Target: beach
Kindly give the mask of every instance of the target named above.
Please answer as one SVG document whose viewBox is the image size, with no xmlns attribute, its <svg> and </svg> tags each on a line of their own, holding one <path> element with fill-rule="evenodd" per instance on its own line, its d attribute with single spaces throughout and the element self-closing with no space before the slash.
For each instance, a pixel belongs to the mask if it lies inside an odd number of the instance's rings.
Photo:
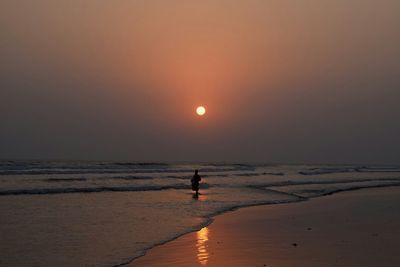
<svg viewBox="0 0 400 267">
<path fill-rule="evenodd" d="M 285 204 L 250 207 L 227 213 L 216 217 L 213 223 L 198 231 L 183 236 L 173 241 L 150 250 L 145 256 L 134 261 L 126 266 L 133 267 L 151 266 L 155 267 L 168 266 L 232 266 L 311 266 L 318 267 L 339 266 L 366 267 L 379 266 L 394 267 L 400 265 L 400 255 L 398 251 L 400 243 L 400 187 L 388 187 L 388 188 L 366 189 L 340 193 L 328 196 L 315 198 L 307 201 Z"/>
<path fill-rule="evenodd" d="M 343 259 L 368 251 L 369 256 L 380 259 L 385 263 L 400 262 L 392 258 L 391 250 L 397 246 L 399 219 L 399 210 L 395 203 L 399 203 L 400 167 L 396 166 L 225 164 L 206 163 L 202 164 L 182 164 L 88 161 L 2 161 L 0 165 L 0 252 L 0 266 L 53 266 L 64 267 L 97 266 L 101 267 L 122 266 L 128 264 L 143 266 L 189 266 L 198 264 L 220 266 L 222 262 L 231 262 L 231 266 L 241 266 L 265 264 L 270 265 L 282 259 L 298 262 L 300 257 L 331 263 L 336 261 L 343 267 Z M 200 195 L 196 198 L 190 187 L 190 180 L 196 168 L 201 176 Z M 345 218 L 353 222 L 355 228 L 343 229 L 348 237 L 337 239 L 339 226 L 349 226 Z M 165 249 L 169 251 L 157 256 L 152 255 Z M 307 242 L 309 238 L 317 243 Z M 367 259 L 368 263 L 375 261 Z"/>
</svg>

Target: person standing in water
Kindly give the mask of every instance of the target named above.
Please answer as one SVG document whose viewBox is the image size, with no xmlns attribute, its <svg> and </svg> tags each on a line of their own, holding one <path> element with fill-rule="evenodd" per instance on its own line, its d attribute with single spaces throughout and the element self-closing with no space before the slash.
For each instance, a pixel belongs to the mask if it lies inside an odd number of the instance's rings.
<svg viewBox="0 0 400 267">
<path fill-rule="evenodd" d="M 201 178 L 199 174 L 198 175 L 198 170 L 195 170 L 195 174 L 193 176 L 191 180 L 192 188 L 192 190 L 196 192 L 196 195 L 198 195 L 199 187 L 199 183 L 201 180 Z"/>
</svg>

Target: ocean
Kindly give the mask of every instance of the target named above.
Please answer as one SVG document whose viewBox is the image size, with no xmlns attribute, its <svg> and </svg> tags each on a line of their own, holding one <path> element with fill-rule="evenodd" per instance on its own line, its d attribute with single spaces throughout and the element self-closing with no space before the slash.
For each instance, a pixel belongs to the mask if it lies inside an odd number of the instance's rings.
<svg viewBox="0 0 400 267">
<path fill-rule="evenodd" d="M 174 239 L 183 234 L 200 229 L 212 222 L 213 216 L 242 207 L 256 205 L 296 202 L 344 191 L 373 187 L 400 186 L 400 166 L 306 165 L 236 164 L 215 164 L 211 163 L 191 164 L 178 163 L 174 164 L 103 161 L 0 161 L 0 249 L 1 253 L 0 266 L 121 266 L 144 254 L 150 248 Z M 190 180 L 197 168 L 201 177 L 200 195 L 196 197 L 191 190 Z"/>
</svg>

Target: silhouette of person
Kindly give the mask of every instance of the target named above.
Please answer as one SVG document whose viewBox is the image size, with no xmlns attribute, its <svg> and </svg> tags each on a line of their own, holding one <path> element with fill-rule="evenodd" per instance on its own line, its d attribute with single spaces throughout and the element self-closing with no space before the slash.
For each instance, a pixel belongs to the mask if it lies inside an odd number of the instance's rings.
<svg viewBox="0 0 400 267">
<path fill-rule="evenodd" d="M 196 195 L 198 195 L 199 187 L 199 183 L 201 180 L 201 178 L 199 174 L 198 175 L 198 170 L 195 170 L 195 174 L 193 176 L 191 180 L 192 190 L 196 192 Z"/>
</svg>

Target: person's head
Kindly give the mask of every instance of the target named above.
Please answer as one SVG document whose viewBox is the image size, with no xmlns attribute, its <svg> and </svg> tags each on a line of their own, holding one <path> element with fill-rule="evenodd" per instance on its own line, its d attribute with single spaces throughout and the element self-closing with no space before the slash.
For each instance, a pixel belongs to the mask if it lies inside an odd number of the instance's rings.
<svg viewBox="0 0 400 267">
<path fill-rule="evenodd" d="M 195 173 L 196 174 L 198 174 L 198 170 L 196 168 Z"/>
</svg>

